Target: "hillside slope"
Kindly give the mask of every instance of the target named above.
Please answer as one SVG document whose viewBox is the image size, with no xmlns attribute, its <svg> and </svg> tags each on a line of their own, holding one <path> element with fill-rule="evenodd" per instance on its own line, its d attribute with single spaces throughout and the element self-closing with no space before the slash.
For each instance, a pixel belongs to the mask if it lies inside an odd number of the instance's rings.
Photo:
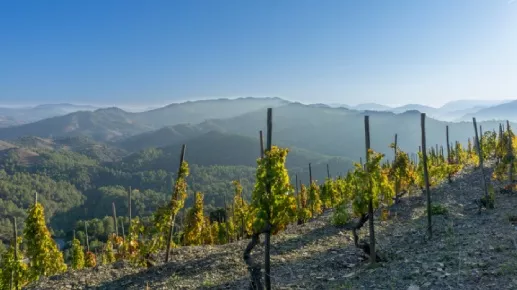
<svg viewBox="0 0 517 290">
<path fill-rule="evenodd" d="M 260 155 L 260 149 L 259 138 L 223 133 L 216 131 L 211 131 L 203 134 L 163 148 L 151 148 L 127 156 L 119 163 L 118 167 L 125 171 L 156 170 L 162 169 L 174 173 L 179 163 L 179 154 L 183 142 L 187 145 L 185 158 L 189 163 L 204 166 L 218 165 L 229 166 L 246 166 L 255 168 L 257 159 Z M 308 167 L 310 162 L 313 167 L 313 177 L 318 180 L 323 180 L 327 175 L 325 164 L 329 164 L 332 175 L 343 174 L 354 165 L 351 159 L 325 155 L 291 146 L 287 159 L 286 166 L 292 174 L 300 174 L 300 178 L 308 180 Z"/>
<path fill-rule="evenodd" d="M 92 112 L 88 111 L 82 111 L 73 113 L 63 116 L 54 117 L 28 124 L 0 129 L 0 139 L 10 140 L 26 136 L 35 136 L 45 138 L 71 136 L 80 136 L 82 135 L 90 137 L 96 140 L 108 140 L 120 138 L 151 130 L 151 128 L 141 124 L 136 123 L 129 118 L 130 114 L 120 109 L 114 108 L 109 108 L 105 109 L 100 109 Z"/>
<path fill-rule="evenodd" d="M 330 212 L 304 225 L 292 225 L 285 232 L 272 237 L 272 288 L 337 289 L 411 289 L 410 286 L 428 289 L 511 289 L 517 288 L 515 253 L 515 241 L 517 234 L 508 220 L 517 204 L 516 196 L 498 195 L 496 199 L 496 209 L 478 213 L 477 207 L 472 201 L 482 195 L 479 171 L 468 170 L 454 177 L 453 184 L 444 184 L 432 189 L 434 204 L 440 204 L 448 210 L 446 214 L 433 216 L 433 240 L 427 241 L 425 237 L 426 226 L 425 199 L 419 192 L 413 193 L 391 209 L 392 217 L 387 221 L 376 220 L 376 233 L 378 248 L 388 261 L 375 268 L 368 267 L 367 259 L 354 247 L 352 235 L 349 231 L 329 225 Z M 246 289 L 249 277 L 241 255 L 248 241 L 244 240 L 221 246 L 185 247 L 174 250 L 171 262 L 146 269 L 136 269 L 123 262 L 118 262 L 112 265 L 71 272 L 50 278 L 44 278 L 27 289 L 143 289 L 148 286 L 152 289 Z M 253 254 L 254 258 L 261 260 L 264 255 L 260 246 Z M 361 229 L 361 238 L 366 238 L 367 229 Z"/>
<path fill-rule="evenodd" d="M 161 108 L 139 113 L 130 113 L 118 108 L 105 108 L 92 111 L 83 111 L 71 113 L 63 116 L 58 116 L 23 125 L 5 128 L 0 128 L 0 139 L 14 139 L 25 136 L 36 136 L 46 138 L 50 137 L 77 136 L 82 135 L 90 137 L 98 141 L 118 140 L 127 137 L 145 132 L 159 129 L 166 126 L 189 123 L 197 124 L 209 119 L 230 118 L 256 110 L 279 106 L 289 103 L 284 100 L 276 98 L 240 98 L 231 100 L 227 99 L 192 101 L 171 105 Z"/>
<path fill-rule="evenodd" d="M 517 110 L 517 101 L 512 101 L 510 102 L 505 102 L 505 103 L 486 108 L 480 110 L 472 114 L 467 114 L 461 118 L 464 120 L 470 120 L 474 117 L 479 120 L 509 120 L 514 122 L 517 121 L 517 118 L 515 114 Z"/>
<path fill-rule="evenodd" d="M 118 160 L 127 155 L 127 152 L 119 148 L 108 145 L 110 144 L 99 143 L 89 138 L 83 136 L 55 138 L 54 139 L 31 136 L 27 136 L 14 140 L 10 143 L 0 140 L 0 152 L 12 148 L 16 148 L 23 151 L 57 151 L 62 150 L 76 152 L 87 156 L 100 162 L 110 162 Z M 0 157 L 0 164 L 2 160 Z"/>
<path fill-rule="evenodd" d="M 35 122 L 47 118 L 64 115 L 78 111 L 92 111 L 98 108 L 93 106 L 69 104 L 64 103 L 62 104 L 44 104 L 33 107 L 0 107 L 0 127 L 4 127 Z"/>
<path fill-rule="evenodd" d="M 399 114 L 388 112 L 362 112 L 337 108 L 317 108 L 294 103 L 273 109 L 273 144 L 288 147 L 293 146 L 326 155 L 339 156 L 354 160 L 364 156 L 364 115 L 370 115 L 370 131 L 372 148 L 377 151 L 386 154 L 387 158 L 391 158 L 393 153 L 389 146 L 394 140 L 394 135 L 398 133 L 398 144 L 401 149 L 414 154 L 420 145 L 421 136 L 420 115 L 419 111 L 409 111 Z M 161 145 L 176 140 L 186 140 L 186 136 L 191 137 L 197 134 L 203 134 L 214 130 L 227 133 L 257 138 L 259 130 L 266 131 L 266 110 L 259 110 L 232 118 L 225 119 L 211 120 L 195 125 L 174 127 L 134 137 L 124 140 L 120 143 L 123 148 L 141 148 L 152 147 L 157 144 Z M 472 122 L 451 123 L 427 118 L 426 123 L 427 146 L 441 145 L 446 146 L 445 128 L 449 126 L 451 142 L 459 141 L 465 145 L 474 134 Z M 479 122 L 484 131 L 491 130 L 498 130 L 499 122 Z"/>
</svg>

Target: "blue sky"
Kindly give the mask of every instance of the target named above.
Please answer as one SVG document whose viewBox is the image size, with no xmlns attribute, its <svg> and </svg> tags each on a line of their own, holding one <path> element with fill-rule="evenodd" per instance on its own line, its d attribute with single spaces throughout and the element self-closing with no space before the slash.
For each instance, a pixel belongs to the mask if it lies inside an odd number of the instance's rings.
<svg viewBox="0 0 517 290">
<path fill-rule="evenodd" d="M 457 99 L 502 99 L 517 98 L 517 0 L 292 0 L 163 0 L 140 1 L 126 0 L 47 0 L 0 0 L 0 104 L 30 104 L 59 102 L 148 106 L 192 99 L 247 96 L 274 96 L 306 102 L 346 103 L 375 102 L 386 104 L 418 103 L 436 105 Z"/>
</svg>

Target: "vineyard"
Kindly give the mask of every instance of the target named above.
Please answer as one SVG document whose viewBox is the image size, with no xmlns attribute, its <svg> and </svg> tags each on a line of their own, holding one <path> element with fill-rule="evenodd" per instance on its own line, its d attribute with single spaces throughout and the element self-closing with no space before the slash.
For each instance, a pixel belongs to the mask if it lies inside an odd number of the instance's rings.
<svg viewBox="0 0 517 290">
<path fill-rule="evenodd" d="M 406 288 L 412 278 L 420 275 L 426 279 L 422 284 L 440 289 L 462 286 L 473 290 L 476 284 L 461 278 L 462 268 L 474 267 L 456 262 L 471 254 L 492 251 L 501 259 L 507 247 L 497 248 L 482 243 L 481 234 L 493 233 L 492 239 L 504 239 L 507 228 L 496 229 L 489 222 L 511 212 L 511 195 L 517 191 L 514 181 L 517 140 L 508 123 L 500 125 L 499 132 L 483 131 L 473 118 L 472 136 L 466 148 L 459 142 L 450 139 L 448 127 L 444 128 L 448 146 L 426 146 L 425 114 L 421 115 L 421 146 L 416 157 L 399 149 L 396 134 L 392 144 L 385 144 L 395 153 L 392 161 L 370 148 L 369 116 L 364 118 L 365 158 L 343 176 L 331 176 L 329 169 L 327 179 L 320 182 L 313 179 L 309 163 L 309 180 L 292 179 L 285 165 L 290 150 L 273 145 L 273 111 L 268 109 L 265 142 L 261 131 L 254 186 L 251 200 L 245 200 L 240 180 L 233 181 L 234 195 L 226 204 L 223 210 L 207 215 L 204 209 L 204 192 L 195 193 L 195 202 L 180 219 L 179 213 L 185 206 L 190 164 L 184 159 L 188 144 L 182 146 L 177 174 L 169 201 L 160 207 L 149 217 L 131 216 L 133 188 L 127 191 L 128 223 L 119 223 L 115 203 L 111 203 L 115 227 L 104 243 L 101 251 L 91 252 L 87 230 L 84 244 L 73 235 L 69 262 L 64 258 L 45 223 L 45 210 L 38 200 L 36 193 L 20 235 L 17 231 L 15 219 L 11 245 L 1 258 L 0 289 L 43 288 L 47 289 L 101 287 L 108 289 L 204 288 L 267 289 L 286 287 L 317 288 L 326 287 L 358 289 L 361 285 L 369 289 Z M 469 249 L 457 250 L 462 243 L 457 233 L 474 237 L 476 246 Z M 446 261 L 424 254 L 434 249 L 450 256 Z M 456 223 L 467 216 L 476 224 L 458 228 Z M 102 272 L 98 280 L 85 278 L 92 271 Z M 444 269 L 452 266 L 460 268 L 453 273 Z M 75 285 L 65 283 L 72 280 L 79 280 Z M 394 279 L 397 274 L 408 278 Z M 515 274 L 515 269 L 510 267 L 507 271 Z M 422 267 L 432 272 L 420 272 Z M 407 270 L 400 274 L 401 267 Z"/>
</svg>

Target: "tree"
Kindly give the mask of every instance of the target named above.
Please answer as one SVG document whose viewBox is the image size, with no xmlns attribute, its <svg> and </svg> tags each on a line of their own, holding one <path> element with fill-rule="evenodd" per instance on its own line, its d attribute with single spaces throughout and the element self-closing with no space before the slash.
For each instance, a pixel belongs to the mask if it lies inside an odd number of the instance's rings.
<svg viewBox="0 0 517 290">
<path fill-rule="evenodd" d="M 62 253 L 59 250 L 55 241 L 53 240 L 45 222 L 44 209 L 42 205 L 37 201 L 29 210 L 25 223 L 24 236 L 27 247 L 27 256 L 29 259 L 29 272 L 32 279 L 37 280 L 41 275 L 46 276 L 51 276 L 66 271 L 67 267 L 64 261 Z"/>
</svg>

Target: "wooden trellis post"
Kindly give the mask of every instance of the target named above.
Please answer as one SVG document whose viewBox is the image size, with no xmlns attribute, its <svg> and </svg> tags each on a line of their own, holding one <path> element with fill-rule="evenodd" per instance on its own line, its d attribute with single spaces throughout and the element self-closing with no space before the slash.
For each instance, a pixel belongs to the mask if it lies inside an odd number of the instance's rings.
<svg viewBox="0 0 517 290">
<path fill-rule="evenodd" d="M 483 161 L 483 155 L 481 151 L 481 147 L 478 135 L 477 125 L 475 117 L 473 117 L 473 123 L 475 131 L 475 144 L 479 158 L 479 165 L 481 169 L 482 179 L 482 184 L 485 194 L 485 195 L 488 200 L 488 190 L 485 177 Z"/>
<path fill-rule="evenodd" d="M 169 232 L 166 251 L 165 262 L 168 262 L 169 258 L 171 243 L 172 243 L 173 231 L 174 228 L 176 215 L 173 212 L 171 218 L 171 223 L 169 226 Z M 186 146 L 184 143 L 181 150 L 179 166 L 177 175 L 177 179 L 181 178 L 180 177 L 181 171 L 181 167 L 183 163 L 185 155 Z M 171 197 L 173 200 L 174 196 L 174 191 Z M 170 211 L 173 211 L 172 207 Z M 174 190 L 174 186 L 173 189 Z"/>
<path fill-rule="evenodd" d="M 271 290 L 271 277 L 270 256 L 270 248 L 271 226 L 270 222 L 271 220 L 271 213 L 268 206 L 267 215 L 267 222 L 265 234 L 265 285 L 267 290 Z M 272 108 L 268 108 L 267 113 L 267 151 L 270 152 L 272 148 Z M 266 191 L 268 195 L 271 195 L 271 185 L 269 179 L 265 179 L 267 180 L 266 185 Z M 268 161 L 267 168 L 268 173 L 271 169 L 271 166 Z"/>
<path fill-rule="evenodd" d="M 427 162 L 426 142 L 425 123 L 426 115 L 425 113 L 421 113 L 421 122 L 422 142 L 422 146 L 423 164 L 425 184 L 427 201 L 428 223 L 428 233 L 430 240 L 432 237 L 432 215 L 431 210 L 432 212 L 431 201 L 431 195 L 429 181 Z"/>
<path fill-rule="evenodd" d="M 375 264 L 376 262 L 375 236 L 374 225 L 373 204 L 372 191 L 370 187 L 368 192 L 369 196 L 368 209 L 369 227 L 370 243 L 370 254 L 369 252 L 370 260 L 370 264 Z M 369 116 L 364 116 L 365 136 L 366 161 L 367 164 L 369 162 L 370 152 L 369 153 L 370 147 L 370 135 L 369 120 Z M 365 170 L 367 171 L 367 166 L 364 166 Z"/>
</svg>

